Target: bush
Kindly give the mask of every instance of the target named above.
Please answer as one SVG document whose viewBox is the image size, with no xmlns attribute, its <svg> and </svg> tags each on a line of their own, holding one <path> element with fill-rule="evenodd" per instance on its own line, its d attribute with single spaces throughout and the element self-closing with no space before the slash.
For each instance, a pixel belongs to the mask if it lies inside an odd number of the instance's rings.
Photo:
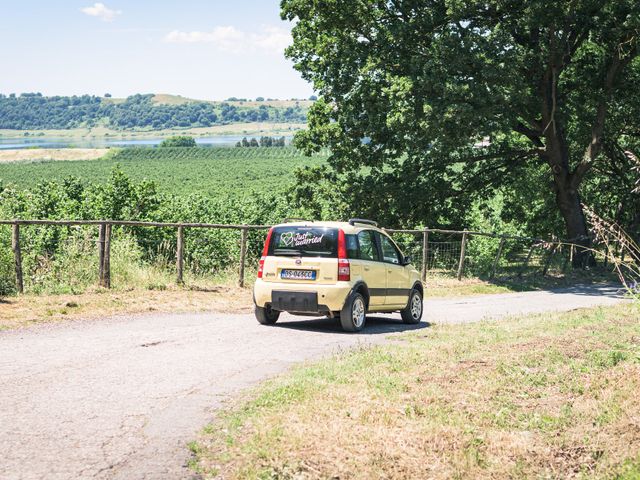
<svg viewBox="0 0 640 480">
<path fill-rule="evenodd" d="M 146 180 L 134 182 L 116 165 L 107 183 L 84 183 L 74 178 L 43 183 L 29 190 L 21 191 L 9 186 L 0 192 L 0 218 L 80 219 L 142 220 L 158 222 L 181 222 L 246 224 L 270 224 L 289 216 L 295 216 L 299 213 L 291 208 L 286 193 L 281 190 L 259 195 L 251 194 L 235 199 L 225 197 L 212 199 L 202 194 L 176 195 L 158 193 L 154 183 Z M 21 231 L 25 290 L 32 293 L 77 293 L 97 284 L 97 227 L 25 226 Z M 144 285 L 166 285 L 175 281 L 176 228 L 113 227 L 111 247 L 112 285 L 116 288 Z M 185 271 L 195 277 L 217 278 L 229 271 L 236 272 L 239 255 L 239 232 L 234 230 L 187 229 L 185 233 Z M 0 226 L 0 295 L 15 294 L 11 244 L 11 228 Z M 248 244 L 249 266 L 259 258 L 265 231 L 252 231 Z"/>
<path fill-rule="evenodd" d="M 166 139 L 161 142 L 160 147 L 164 148 L 169 147 L 180 147 L 191 148 L 196 147 L 196 142 L 193 137 L 185 136 L 174 136 Z"/>
<path fill-rule="evenodd" d="M 6 244 L 3 240 L 0 244 L 0 297 L 15 293 L 14 275 L 13 266 L 13 256 L 10 248 L 7 248 Z"/>
</svg>

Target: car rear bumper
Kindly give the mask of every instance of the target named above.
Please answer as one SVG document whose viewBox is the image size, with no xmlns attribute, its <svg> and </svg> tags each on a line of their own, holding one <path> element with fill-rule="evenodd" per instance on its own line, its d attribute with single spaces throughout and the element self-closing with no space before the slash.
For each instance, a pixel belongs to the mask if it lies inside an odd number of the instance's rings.
<svg viewBox="0 0 640 480">
<path fill-rule="evenodd" d="M 304 284 L 277 282 L 268 282 L 258 279 L 254 286 L 254 301 L 257 306 L 264 307 L 269 303 L 276 310 L 298 313 L 327 313 L 341 310 L 351 289 L 349 282 L 339 282 L 329 285 Z"/>
</svg>

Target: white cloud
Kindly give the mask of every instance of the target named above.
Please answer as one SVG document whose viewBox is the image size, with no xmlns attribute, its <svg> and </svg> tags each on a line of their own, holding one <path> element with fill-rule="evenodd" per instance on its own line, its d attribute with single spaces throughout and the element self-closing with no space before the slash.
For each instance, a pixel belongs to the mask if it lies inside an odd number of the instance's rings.
<svg viewBox="0 0 640 480">
<path fill-rule="evenodd" d="M 80 9 L 84 14 L 95 17 L 97 17 L 106 22 L 110 22 L 114 20 L 117 15 L 121 15 L 122 11 L 118 10 L 114 10 L 107 7 L 102 3 L 98 2 L 91 6 Z"/>
<path fill-rule="evenodd" d="M 236 53 L 242 53 L 252 51 L 263 51 L 271 53 L 282 53 L 286 47 L 291 43 L 291 35 L 289 31 L 278 27 L 267 26 L 257 33 L 249 33 L 239 30 L 233 26 L 217 26 L 213 30 L 208 32 L 196 31 L 186 32 L 175 30 L 169 33 L 165 37 L 165 41 L 169 43 L 210 43 L 216 48 L 221 51 L 228 51 Z"/>
<path fill-rule="evenodd" d="M 166 35 L 165 40 L 170 43 L 214 43 L 220 50 L 227 51 L 235 51 L 246 43 L 246 36 L 244 32 L 238 30 L 232 26 L 219 26 L 208 32 L 195 31 L 185 32 L 175 30 Z"/>
</svg>

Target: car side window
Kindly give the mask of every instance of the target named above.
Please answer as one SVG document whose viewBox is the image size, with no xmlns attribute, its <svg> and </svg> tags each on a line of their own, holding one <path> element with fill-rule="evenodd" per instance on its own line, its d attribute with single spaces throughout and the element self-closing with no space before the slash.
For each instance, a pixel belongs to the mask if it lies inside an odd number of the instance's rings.
<svg viewBox="0 0 640 480">
<path fill-rule="evenodd" d="M 381 247 L 382 251 L 383 257 L 384 262 L 391 263 L 399 265 L 401 264 L 401 258 L 399 252 L 391 240 L 387 236 L 380 234 Z"/>
<path fill-rule="evenodd" d="M 358 259 L 360 255 L 358 245 L 358 240 L 356 235 L 352 234 L 345 235 L 346 239 L 347 258 L 354 259 Z"/>
<path fill-rule="evenodd" d="M 359 232 L 357 236 L 359 245 L 359 258 L 363 260 L 379 261 L 379 257 L 377 248 L 374 237 L 373 232 L 368 230 Z"/>
</svg>

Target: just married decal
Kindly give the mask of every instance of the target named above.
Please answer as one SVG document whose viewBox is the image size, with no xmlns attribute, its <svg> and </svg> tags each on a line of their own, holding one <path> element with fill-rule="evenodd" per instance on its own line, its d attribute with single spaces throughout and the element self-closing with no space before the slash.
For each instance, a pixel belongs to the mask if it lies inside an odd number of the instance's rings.
<svg viewBox="0 0 640 480">
<path fill-rule="evenodd" d="M 283 232 L 280 237 L 280 246 L 287 247 L 296 247 L 310 245 L 321 244 L 324 234 L 320 235 L 316 235 L 310 232 L 301 233 L 289 232 Z"/>
</svg>

